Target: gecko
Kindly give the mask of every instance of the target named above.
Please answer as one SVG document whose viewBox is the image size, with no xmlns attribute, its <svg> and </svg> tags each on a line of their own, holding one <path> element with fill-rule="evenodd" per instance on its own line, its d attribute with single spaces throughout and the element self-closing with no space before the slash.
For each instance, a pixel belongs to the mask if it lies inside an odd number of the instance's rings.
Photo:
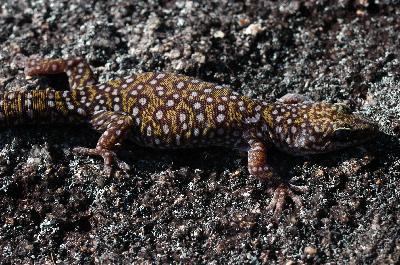
<svg viewBox="0 0 400 265">
<path fill-rule="evenodd" d="M 110 175 L 113 165 L 124 168 L 124 163 L 117 158 L 116 149 L 127 139 L 138 145 L 153 148 L 166 149 L 220 146 L 243 150 L 248 154 L 248 172 L 262 181 L 269 181 L 274 189 L 268 208 L 276 217 L 282 212 L 287 198 L 291 198 L 297 207 L 302 207 L 301 197 L 297 194 L 307 191 L 306 187 L 295 185 L 281 177 L 270 163 L 268 158 L 275 149 L 291 155 L 299 155 L 320 154 L 364 143 L 377 135 L 378 127 L 375 123 L 353 113 L 341 104 L 331 104 L 323 102 L 314 102 L 298 94 L 289 94 L 272 103 L 240 95 L 228 87 L 215 84 L 179 74 L 167 73 L 147 72 L 98 83 L 91 68 L 85 59 L 78 57 L 66 59 L 23 58 L 24 73 L 28 77 L 66 73 L 70 89 L 62 91 L 51 88 L 40 90 L 34 90 L 0 93 L 0 124 L 7 127 L 39 122 L 54 123 L 88 124 L 101 134 L 95 148 L 75 147 L 72 152 L 81 155 L 91 155 L 103 157 L 104 163 L 104 172 Z"/>
</svg>

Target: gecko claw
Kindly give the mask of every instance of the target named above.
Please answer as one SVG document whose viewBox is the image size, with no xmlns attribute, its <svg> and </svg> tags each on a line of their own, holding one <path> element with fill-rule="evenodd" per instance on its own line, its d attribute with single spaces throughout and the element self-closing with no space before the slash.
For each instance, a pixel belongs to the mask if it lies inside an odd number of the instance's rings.
<svg viewBox="0 0 400 265">
<path fill-rule="evenodd" d="M 82 155 L 101 156 L 103 158 L 104 162 L 104 174 L 107 176 L 111 176 L 112 172 L 112 164 L 115 163 L 119 169 L 123 170 L 124 171 L 128 171 L 130 168 L 128 164 L 119 159 L 118 158 L 115 152 L 109 150 L 98 148 L 93 148 L 76 147 L 72 149 L 74 154 Z"/>
</svg>

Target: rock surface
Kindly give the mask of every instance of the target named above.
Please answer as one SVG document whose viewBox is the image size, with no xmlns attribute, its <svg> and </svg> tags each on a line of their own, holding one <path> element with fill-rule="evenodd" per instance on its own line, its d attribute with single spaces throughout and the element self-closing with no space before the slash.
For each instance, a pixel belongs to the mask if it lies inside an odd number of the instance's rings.
<svg viewBox="0 0 400 265">
<path fill-rule="evenodd" d="M 266 207 L 271 197 L 267 186 L 247 174 L 246 159 L 235 152 L 214 148 L 194 150 L 160 151 L 124 145 L 122 157 L 132 168 L 127 174 L 118 170 L 112 179 L 101 178 L 102 160 L 90 157 L 77 157 L 71 154 L 73 146 L 94 146 L 99 135 L 86 128 L 67 126 L 37 126 L 2 129 L 0 140 L 0 258 L 1 264 L 57 263 L 183 263 L 234 264 L 253 263 L 336 263 L 375 264 L 399 262 L 400 250 L 400 143 L 400 106 L 399 59 L 400 5 L 396 0 L 374 1 L 243 1 L 157 1 L 3 0 L 0 6 L 0 91 L 23 90 L 64 85 L 51 78 L 25 80 L 23 71 L 13 62 L 18 53 L 52 58 L 79 55 L 86 57 L 102 81 L 119 76 L 146 71 L 165 71 L 185 74 L 208 81 L 229 85 L 236 91 L 255 98 L 273 100 L 289 92 L 301 93 L 315 100 L 347 103 L 355 110 L 378 122 L 382 131 L 376 141 L 363 147 L 318 157 L 294 158 L 278 153 L 270 154 L 283 172 L 297 183 L 309 186 L 309 192 L 302 196 L 305 208 L 300 211 L 289 203 L 278 223 L 274 224 Z"/>
</svg>

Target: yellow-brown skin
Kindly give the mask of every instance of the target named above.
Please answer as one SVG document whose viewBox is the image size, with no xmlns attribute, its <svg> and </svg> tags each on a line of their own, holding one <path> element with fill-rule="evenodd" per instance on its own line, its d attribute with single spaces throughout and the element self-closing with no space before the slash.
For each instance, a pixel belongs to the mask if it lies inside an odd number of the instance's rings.
<svg viewBox="0 0 400 265">
<path fill-rule="evenodd" d="M 274 131 L 269 130 L 269 135 L 272 142 L 282 150 L 293 155 L 302 155 L 324 153 L 360 144 L 369 140 L 377 134 L 378 128 L 374 123 L 360 116 L 351 113 L 347 107 L 341 104 L 330 104 L 322 102 L 315 103 L 311 102 L 303 102 L 290 104 L 284 103 L 273 104 L 264 110 L 263 116 L 269 128 L 274 128 Z"/>
<path fill-rule="evenodd" d="M 97 146 L 93 149 L 79 147 L 73 150 L 78 153 L 103 156 L 105 163 L 105 170 L 109 173 L 113 162 L 123 165 L 116 157 L 114 150 L 125 138 L 129 138 L 138 144 L 155 148 L 183 148 L 216 145 L 237 148 L 247 147 L 248 153 L 248 168 L 250 173 L 261 179 L 270 181 L 277 187 L 269 207 L 275 210 L 275 217 L 281 212 L 286 196 L 290 196 L 296 204 L 301 205 L 301 199 L 291 190 L 304 191 L 304 189 L 282 181 L 267 161 L 267 145 L 273 144 L 283 151 L 297 155 L 327 152 L 363 142 L 376 134 L 378 128 L 374 124 L 348 112 L 342 106 L 323 103 L 313 103 L 298 95 L 290 95 L 275 103 L 262 102 L 240 95 L 227 88 L 181 75 L 162 73 L 145 73 L 109 81 L 98 85 L 89 66 L 83 59 L 76 58 L 67 60 L 27 60 L 25 71 L 27 76 L 62 73 L 66 73 L 71 87 L 70 91 L 58 91 L 52 90 L 4 93 L 0 97 L 0 119 L 3 125 L 9 125 L 34 122 L 60 122 L 87 123 L 101 133 Z"/>
</svg>

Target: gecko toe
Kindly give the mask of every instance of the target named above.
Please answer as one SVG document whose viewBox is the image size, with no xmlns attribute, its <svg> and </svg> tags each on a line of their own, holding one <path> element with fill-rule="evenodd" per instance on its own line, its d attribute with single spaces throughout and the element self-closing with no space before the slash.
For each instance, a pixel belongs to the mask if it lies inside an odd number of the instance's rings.
<svg viewBox="0 0 400 265">
<path fill-rule="evenodd" d="M 126 171 L 130 170 L 130 166 L 125 162 L 121 160 L 116 157 L 114 157 L 114 162 L 117 166 L 120 169 L 124 171 Z"/>
<path fill-rule="evenodd" d="M 308 191 L 307 187 L 300 186 L 296 186 L 291 184 L 279 184 L 276 188 L 273 194 L 273 196 L 268 206 L 267 205 L 267 210 L 272 211 L 273 211 L 273 217 L 276 221 L 277 220 L 281 214 L 283 210 L 285 205 L 286 199 L 288 197 L 293 201 L 297 208 L 301 209 L 303 206 L 303 204 L 300 196 L 294 193 L 293 191 L 300 192 L 305 192 L 307 189 Z"/>
<path fill-rule="evenodd" d="M 126 163 L 117 158 L 117 156 L 115 152 L 109 150 L 98 148 L 92 148 L 76 147 L 73 149 L 73 153 L 80 155 L 100 156 L 103 158 L 104 164 L 104 174 L 107 176 L 111 176 L 113 169 L 112 165 L 115 164 L 120 169 L 124 171 L 127 171 L 131 168 Z"/>
<path fill-rule="evenodd" d="M 19 68 L 24 68 L 26 64 L 26 62 L 28 58 L 24 55 L 20 53 L 19 53 L 15 55 L 12 60 L 12 63 Z"/>
</svg>

